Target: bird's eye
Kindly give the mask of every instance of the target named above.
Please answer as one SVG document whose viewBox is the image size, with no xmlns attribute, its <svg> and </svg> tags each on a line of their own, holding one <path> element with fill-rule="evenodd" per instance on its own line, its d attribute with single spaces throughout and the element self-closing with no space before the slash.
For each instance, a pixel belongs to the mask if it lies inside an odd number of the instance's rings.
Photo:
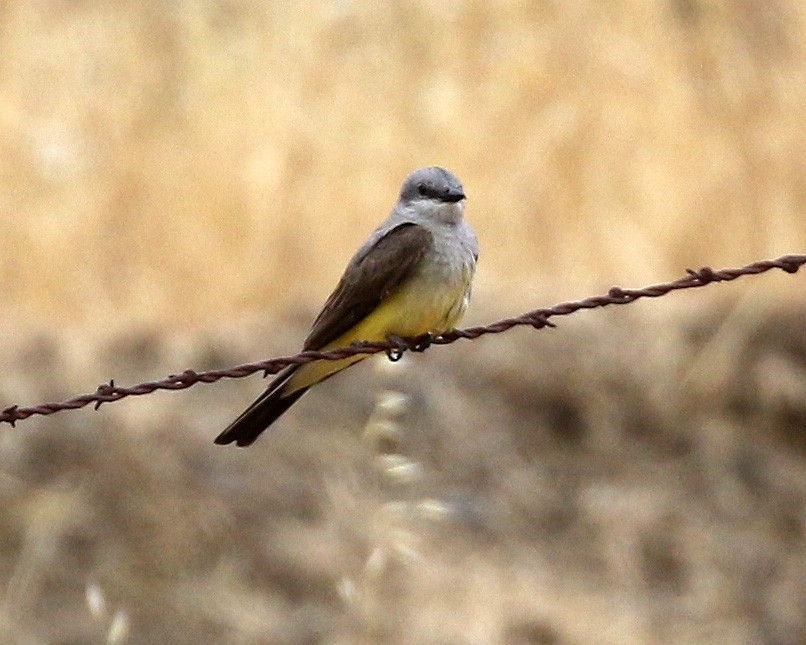
<svg viewBox="0 0 806 645">
<path fill-rule="evenodd" d="M 425 184 L 424 183 L 420 183 L 417 187 L 417 188 L 419 195 L 424 196 L 427 194 L 427 188 Z"/>
</svg>

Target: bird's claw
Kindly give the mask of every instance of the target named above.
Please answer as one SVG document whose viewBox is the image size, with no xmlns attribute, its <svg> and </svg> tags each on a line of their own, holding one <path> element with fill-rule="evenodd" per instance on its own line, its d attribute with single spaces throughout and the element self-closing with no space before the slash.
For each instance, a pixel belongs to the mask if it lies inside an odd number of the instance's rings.
<svg viewBox="0 0 806 645">
<path fill-rule="evenodd" d="M 401 359 L 405 351 L 410 350 L 416 352 L 422 352 L 429 348 L 433 342 L 435 336 L 429 332 L 417 338 L 417 343 L 413 345 L 408 341 L 400 336 L 392 335 L 387 336 L 387 340 L 396 346 L 385 351 L 390 361 L 395 362 Z"/>
<path fill-rule="evenodd" d="M 415 352 L 423 352 L 430 347 L 435 337 L 432 333 L 428 332 L 419 338 L 418 342 L 415 346 L 410 349 Z"/>
<path fill-rule="evenodd" d="M 393 335 L 388 335 L 387 340 L 396 346 L 386 350 L 386 355 L 391 362 L 396 362 L 400 360 L 405 352 L 410 347 L 403 338 Z"/>
</svg>

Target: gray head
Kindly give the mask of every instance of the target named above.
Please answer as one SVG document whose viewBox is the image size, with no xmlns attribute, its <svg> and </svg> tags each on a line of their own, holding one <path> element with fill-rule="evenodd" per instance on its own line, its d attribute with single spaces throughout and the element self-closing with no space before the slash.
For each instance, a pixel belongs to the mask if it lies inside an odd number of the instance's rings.
<svg viewBox="0 0 806 645">
<path fill-rule="evenodd" d="M 454 204 L 466 198 L 461 183 L 453 174 L 441 167 L 429 167 L 416 170 L 408 176 L 401 187 L 400 198 L 401 204 L 429 203 L 433 205 L 448 204 Z"/>
</svg>

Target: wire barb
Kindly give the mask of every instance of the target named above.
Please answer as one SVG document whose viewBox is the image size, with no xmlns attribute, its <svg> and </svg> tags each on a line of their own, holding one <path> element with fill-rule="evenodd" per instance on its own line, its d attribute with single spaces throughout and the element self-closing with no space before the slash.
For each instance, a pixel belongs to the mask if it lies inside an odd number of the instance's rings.
<svg viewBox="0 0 806 645">
<path fill-rule="evenodd" d="M 95 395 L 99 397 L 96 401 L 94 406 L 94 410 L 98 410 L 103 403 L 114 400 L 115 392 L 116 389 L 114 383 L 114 379 L 110 379 L 109 384 L 101 384 L 97 387 Z"/>
<path fill-rule="evenodd" d="M 706 266 L 698 270 L 686 269 L 687 275 L 675 281 L 653 285 L 639 289 L 623 289 L 614 285 L 604 296 L 594 296 L 581 300 L 557 304 L 553 307 L 533 310 L 517 317 L 500 320 L 489 325 L 449 331 L 437 337 L 427 334 L 417 338 L 395 338 L 388 341 L 355 343 L 349 346 L 325 351 L 305 351 L 295 355 L 240 365 L 232 368 L 199 372 L 189 369 L 160 381 L 145 382 L 128 388 L 116 386 L 112 378 L 108 384 L 99 385 L 94 393 L 81 395 L 60 403 L 46 403 L 31 407 L 8 406 L 0 412 L 0 423 L 9 423 L 13 428 L 17 422 L 35 415 L 48 415 L 64 410 L 81 408 L 93 403 L 96 410 L 104 403 L 116 401 L 129 396 L 146 395 L 158 390 L 183 390 L 200 382 L 212 383 L 224 378 L 242 378 L 261 371 L 267 376 L 278 372 L 291 365 L 299 365 L 318 360 L 337 360 L 360 354 L 387 353 L 391 361 L 398 359 L 406 349 L 422 352 L 431 345 L 450 344 L 461 338 L 473 340 L 483 335 L 503 333 L 516 326 L 530 326 L 536 329 L 556 327 L 548 318 L 569 315 L 580 310 L 627 304 L 642 298 L 661 297 L 673 291 L 706 286 L 711 283 L 731 281 L 745 275 L 756 275 L 777 268 L 791 274 L 796 273 L 806 262 L 806 255 L 787 255 L 774 260 L 762 260 L 737 269 L 725 269 L 718 271 Z"/>
</svg>

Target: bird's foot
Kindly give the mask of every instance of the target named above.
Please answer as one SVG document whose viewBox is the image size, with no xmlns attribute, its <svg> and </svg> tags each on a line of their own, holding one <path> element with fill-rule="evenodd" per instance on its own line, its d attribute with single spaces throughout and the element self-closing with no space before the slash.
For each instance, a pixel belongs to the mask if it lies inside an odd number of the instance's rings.
<svg viewBox="0 0 806 645">
<path fill-rule="evenodd" d="M 432 333 L 428 332 L 427 333 L 418 338 L 418 342 L 415 346 L 410 349 L 415 352 L 423 352 L 430 347 L 434 340 L 435 337 Z"/>
<path fill-rule="evenodd" d="M 396 362 L 400 360 L 405 352 L 409 347 L 408 343 L 401 337 L 394 335 L 388 335 L 387 340 L 395 345 L 395 347 L 386 350 L 386 355 L 391 362 Z"/>
<path fill-rule="evenodd" d="M 396 335 L 388 335 L 387 340 L 396 346 L 385 351 L 390 361 L 395 362 L 401 359 L 405 351 L 410 350 L 416 352 L 422 352 L 429 348 L 433 342 L 435 338 L 433 334 L 429 332 L 417 338 L 417 343 L 413 345 L 405 339 Z"/>
</svg>

